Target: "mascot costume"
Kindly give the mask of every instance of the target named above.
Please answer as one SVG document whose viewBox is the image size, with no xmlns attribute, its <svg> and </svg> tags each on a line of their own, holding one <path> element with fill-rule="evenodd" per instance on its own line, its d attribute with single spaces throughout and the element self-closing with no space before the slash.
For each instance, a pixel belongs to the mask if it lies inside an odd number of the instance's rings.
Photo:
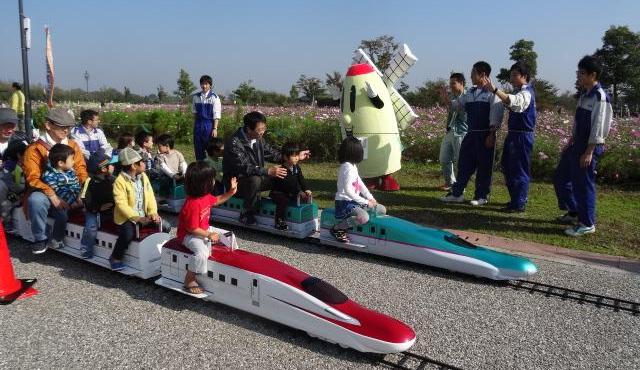
<svg viewBox="0 0 640 370">
<path fill-rule="evenodd" d="M 395 54 L 386 70 L 382 74 L 362 49 L 357 49 L 354 63 L 348 70 L 342 86 L 341 99 L 341 128 L 343 139 L 349 133 L 361 140 L 364 148 L 364 160 L 357 165 L 359 173 L 369 187 L 387 191 L 399 190 L 399 183 L 390 175 L 400 170 L 402 146 L 399 133 L 399 127 L 403 129 L 416 119 L 416 115 L 394 86 L 417 60 L 405 43 L 399 52 Z"/>
</svg>

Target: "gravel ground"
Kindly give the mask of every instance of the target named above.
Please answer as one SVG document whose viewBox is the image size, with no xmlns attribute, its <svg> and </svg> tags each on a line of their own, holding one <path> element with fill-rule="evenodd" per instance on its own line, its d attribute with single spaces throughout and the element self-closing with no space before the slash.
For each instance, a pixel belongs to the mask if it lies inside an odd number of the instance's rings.
<svg viewBox="0 0 640 370">
<path fill-rule="evenodd" d="M 222 305 L 201 301 L 158 287 L 152 282 L 124 276 L 56 252 L 33 256 L 21 239 L 8 238 L 16 275 L 23 278 L 37 277 L 38 295 L 0 308 L 0 369 L 21 368 L 204 368 L 320 368 L 345 369 L 376 367 L 370 357 L 311 338 L 304 333 Z M 550 368 L 601 369 L 640 369 L 640 316 L 514 290 L 500 285 L 415 265 L 233 228 L 242 248 L 274 257 L 330 282 L 357 302 L 400 319 L 413 327 L 419 338 L 411 351 L 466 369 L 546 369 Z M 536 260 L 540 270 L 533 280 L 635 301 L 640 301 L 640 276 Z"/>
</svg>

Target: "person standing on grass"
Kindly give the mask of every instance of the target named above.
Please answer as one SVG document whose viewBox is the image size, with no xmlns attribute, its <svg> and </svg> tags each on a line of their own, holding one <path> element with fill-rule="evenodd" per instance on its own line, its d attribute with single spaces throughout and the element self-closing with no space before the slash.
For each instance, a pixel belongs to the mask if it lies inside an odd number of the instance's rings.
<svg viewBox="0 0 640 370">
<path fill-rule="evenodd" d="M 203 75 L 200 79 L 200 83 L 201 91 L 193 95 L 192 111 L 194 118 L 194 148 L 196 160 L 203 160 L 207 158 L 206 150 L 210 137 L 217 137 L 217 132 L 219 121 L 221 117 L 221 103 L 220 99 L 212 90 L 212 78 L 207 75 Z"/>
<path fill-rule="evenodd" d="M 572 227 L 566 229 L 565 233 L 570 236 L 580 236 L 595 232 L 595 212 L 596 200 L 595 181 L 597 160 L 604 151 L 604 143 L 610 129 L 613 113 L 609 98 L 599 82 L 602 71 L 602 67 L 599 61 L 593 56 L 585 56 L 578 62 L 577 82 L 583 92 L 580 96 L 576 110 L 572 136 L 563 151 L 554 176 L 554 184 L 559 208 L 567 212 L 557 220 L 563 223 L 577 223 Z"/>
<path fill-rule="evenodd" d="M 508 133 L 505 139 L 501 161 L 507 189 L 510 195 L 510 201 L 504 209 L 505 212 L 514 213 L 524 212 L 528 198 L 528 193 L 530 178 L 531 153 L 534 142 L 534 132 L 536 121 L 535 91 L 529 83 L 530 77 L 529 68 L 526 63 L 519 61 L 512 65 L 510 69 L 510 82 L 514 89 L 513 94 L 508 94 L 495 87 L 489 78 L 485 77 L 482 82 L 485 90 L 490 91 L 495 91 L 495 95 L 509 108 Z"/>
<path fill-rule="evenodd" d="M 466 92 L 464 75 L 461 73 L 452 73 L 449 80 L 449 84 L 451 91 L 451 96 L 446 95 L 446 91 L 442 91 L 442 95 L 447 97 L 447 101 L 449 105 L 446 126 L 446 133 L 441 143 L 439 158 L 442 168 L 444 183 L 441 187 L 442 190 L 449 191 L 452 185 L 456 180 L 455 172 L 457 169 L 457 165 L 460 146 L 468 128 L 466 118 L 466 112 L 450 108 L 452 99 L 458 99 Z M 445 89 L 443 85 L 442 89 Z"/>
<path fill-rule="evenodd" d="M 19 131 L 25 131 L 24 117 L 25 109 L 25 96 L 22 90 L 21 85 L 17 82 L 12 82 L 12 94 L 10 98 L 10 108 L 14 110 L 17 114 L 18 118 L 18 124 L 17 126 Z"/>
<path fill-rule="evenodd" d="M 464 110 L 467 114 L 468 131 L 461 143 L 458 165 L 458 178 L 447 195 L 440 199 L 444 202 L 453 203 L 464 203 L 464 197 L 463 193 L 469 180 L 475 171 L 476 175 L 476 185 L 474 198 L 469 204 L 479 206 L 487 204 L 491 186 L 494 150 L 496 137 L 496 131 L 502 123 L 504 109 L 500 99 L 496 98 L 495 91 L 488 91 L 483 88 L 483 79 L 489 77 L 492 68 L 487 62 L 479 61 L 474 64 L 471 73 L 471 78 L 474 85 L 467 93 L 452 101 L 451 108 L 460 112 Z M 449 97 L 441 97 L 446 101 Z"/>
</svg>

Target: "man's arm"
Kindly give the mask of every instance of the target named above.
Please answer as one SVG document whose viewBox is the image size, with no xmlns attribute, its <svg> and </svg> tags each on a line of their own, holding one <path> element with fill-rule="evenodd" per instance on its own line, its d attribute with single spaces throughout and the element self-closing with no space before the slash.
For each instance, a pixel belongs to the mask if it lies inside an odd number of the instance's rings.
<svg viewBox="0 0 640 370">
<path fill-rule="evenodd" d="M 43 163 L 42 165 L 41 160 L 45 160 L 39 153 L 37 147 L 38 144 L 31 144 L 25 152 L 24 159 L 24 171 L 26 184 L 33 189 L 41 191 L 46 195 L 50 197 L 55 195 L 54 191 L 51 187 L 41 180 Z"/>
<path fill-rule="evenodd" d="M 281 152 L 274 148 L 263 139 L 262 141 L 264 157 L 268 162 L 275 163 L 281 163 L 282 159 L 282 157 Z"/>
<path fill-rule="evenodd" d="M 101 147 L 105 154 L 109 155 L 110 156 L 113 150 L 112 146 L 110 144 L 106 138 L 106 137 L 103 130 L 102 129 L 98 129 L 98 136 L 100 144 Z"/>
</svg>

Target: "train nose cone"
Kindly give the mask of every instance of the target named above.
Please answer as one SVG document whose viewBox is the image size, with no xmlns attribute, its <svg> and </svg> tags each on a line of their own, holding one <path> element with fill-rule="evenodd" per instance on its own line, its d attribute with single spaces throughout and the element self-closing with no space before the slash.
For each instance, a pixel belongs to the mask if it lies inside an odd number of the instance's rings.
<svg viewBox="0 0 640 370">
<path fill-rule="evenodd" d="M 524 271 L 527 277 L 535 274 L 538 270 L 537 266 L 532 262 L 531 261 L 527 261 L 527 262 L 524 266 Z"/>
</svg>

